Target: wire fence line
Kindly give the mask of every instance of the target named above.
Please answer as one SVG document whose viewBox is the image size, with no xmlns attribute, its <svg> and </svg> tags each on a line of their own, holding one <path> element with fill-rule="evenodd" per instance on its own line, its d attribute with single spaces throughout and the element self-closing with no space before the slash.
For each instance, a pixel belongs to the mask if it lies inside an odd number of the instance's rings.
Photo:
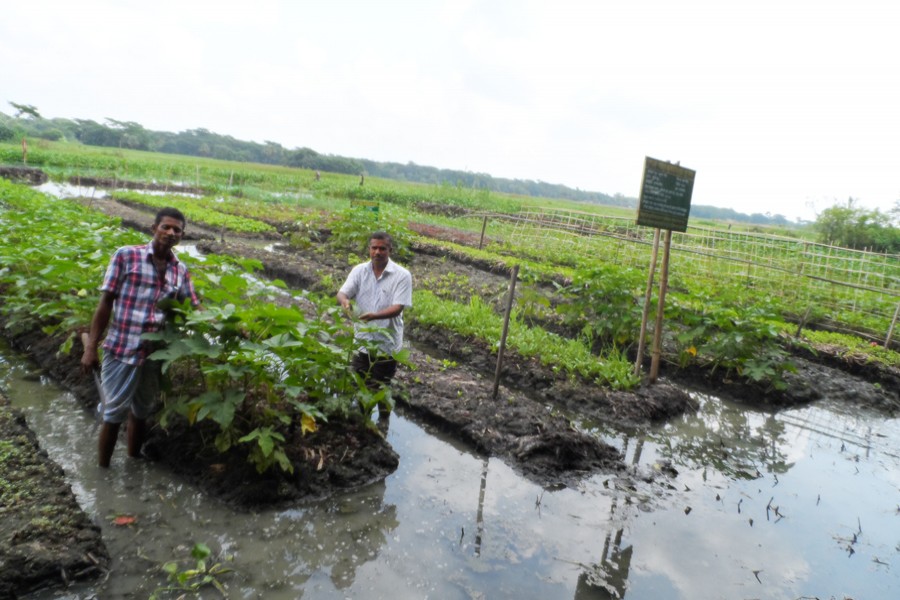
<svg viewBox="0 0 900 600">
<path fill-rule="evenodd" d="M 686 232 L 673 232 L 672 243 L 673 260 L 670 273 L 673 282 L 712 279 L 719 283 L 739 285 L 782 298 L 801 313 L 812 307 L 820 320 L 831 328 L 888 343 L 900 312 L 900 255 L 842 248 L 794 238 L 720 228 L 689 226 Z M 537 245 L 549 252 L 564 252 L 643 269 L 647 269 L 654 232 L 652 228 L 636 225 L 634 218 L 606 216 L 585 212 L 540 207 L 512 215 L 491 214 L 484 217 L 505 223 L 509 230 L 509 239 L 515 243 Z"/>
</svg>

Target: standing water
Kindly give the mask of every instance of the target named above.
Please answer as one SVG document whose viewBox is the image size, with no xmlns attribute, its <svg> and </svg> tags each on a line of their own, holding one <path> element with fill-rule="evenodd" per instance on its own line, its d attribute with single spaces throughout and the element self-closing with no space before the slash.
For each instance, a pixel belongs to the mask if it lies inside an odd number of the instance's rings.
<svg viewBox="0 0 900 600">
<path fill-rule="evenodd" d="M 326 598 L 445 599 L 513 598 L 640 599 L 822 598 L 893 599 L 900 595 L 900 420 L 825 400 L 809 406 L 771 414 L 700 395 L 701 410 L 647 432 L 596 431 L 623 452 L 638 473 L 654 472 L 667 485 L 634 483 L 608 473 L 584 480 L 576 489 L 546 490 L 522 478 L 499 460 L 482 458 L 396 414 L 387 437 L 400 456 L 400 468 L 384 481 L 356 492 L 284 509 L 240 513 L 210 498 L 152 462 L 127 459 L 118 451 L 109 470 L 96 468 L 96 424 L 71 396 L 50 382 L 29 379 L 26 361 L 0 348 L 0 383 L 38 436 L 42 447 L 63 467 L 83 509 L 100 525 L 113 561 L 107 578 L 63 590 L 36 592 L 28 600 L 146 598 L 167 583 L 162 564 L 187 558 L 194 543 L 205 542 L 233 572 L 219 577 L 229 598 L 264 599 Z M 136 518 L 128 527 L 112 523 L 121 514 Z M 207 586 L 200 597 L 219 598 L 222 594 Z"/>
</svg>

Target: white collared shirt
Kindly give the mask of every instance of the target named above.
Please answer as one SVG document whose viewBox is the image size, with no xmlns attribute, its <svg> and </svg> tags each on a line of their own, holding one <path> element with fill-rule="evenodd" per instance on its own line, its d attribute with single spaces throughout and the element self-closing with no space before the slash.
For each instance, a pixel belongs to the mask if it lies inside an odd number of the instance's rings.
<svg viewBox="0 0 900 600">
<path fill-rule="evenodd" d="M 352 269 L 346 281 L 340 289 L 348 298 L 355 299 L 358 314 L 381 311 L 391 306 L 399 304 L 408 307 L 412 307 L 412 277 L 407 269 L 389 259 L 386 266 L 380 277 L 376 278 L 370 261 L 356 266 Z M 397 352 L 402 349 L 404 325 L 402 313 L 390 319 L 382 319 L 356 324 L 356 339 L 376 341 L 382 350 L 389 353 Z M 373 326 L 388 329 L 387 334 L 383 332 L 360 331 L 369 326 Z"/>
</svg>

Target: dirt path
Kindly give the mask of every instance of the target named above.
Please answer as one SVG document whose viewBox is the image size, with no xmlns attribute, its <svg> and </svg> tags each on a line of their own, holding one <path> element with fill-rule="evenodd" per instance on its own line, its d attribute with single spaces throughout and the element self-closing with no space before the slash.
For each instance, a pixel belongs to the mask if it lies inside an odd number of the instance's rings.
<svg viewBox="0 0 900 600">
<path fill-rule="evenodd" d="M 141 209 L 105 196 L 104 198 L 80 199 L 80 203 L 93 209 L 108 215 L 120 218 L 123 226 L 135 230 L 149 233 L 155 214 L 151 211 Z M 185 231 L 184 242 L 191 242 L 201 240 L 218 240 L 219 234 L 201 224 L 189 223 Z"/>
</svg>

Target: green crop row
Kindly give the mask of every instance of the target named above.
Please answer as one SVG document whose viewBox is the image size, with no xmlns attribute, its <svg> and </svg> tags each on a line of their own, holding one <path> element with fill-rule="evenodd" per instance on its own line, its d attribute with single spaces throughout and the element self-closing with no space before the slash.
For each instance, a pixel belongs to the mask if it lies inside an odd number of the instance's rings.
<svg viewBox="0 0 900 600">
<path fill-rule="evenodd" d="M 183 212 L 188 222 L 202 224 L 215 229 L 222 228 L 239 233 L 259 234 L 264 233 L 272 234 L 277 233 L 273 226 L 258 220 L 232 215 L 221 211 L 215 200 L 210 198 L 196 198 L 174 194 L 168 194 L 161 196 L 134 192 L 118 191 L 114 193 L 115 198 L 128 201 L 148 207 L 157 209 L 168 206 L 174 206 Z"/>
<path fill-rule="evenodd" d="M 536 358 L 554 371 L 570 376 L 576 376 L 612 389 L 631 389 L 641 382 L 632 372 L 633 366 L 621 352 L 612 350 L 600 357 L 593 354 L 590 348 L 579 340 L 564 338 L 537 327 L 530 327 L 523 323 L 514 310 L 510 320 L 507 341 L 508 347 L 524 358 Z M 437 326 L 480 341 L 498 351 L 504 318 L 478 296 L 473 296 L 468 304 L 442 299 L 426 289 L 414 293 L 415 310 L 412 321 L 424 326 Z"/>
</svg>

